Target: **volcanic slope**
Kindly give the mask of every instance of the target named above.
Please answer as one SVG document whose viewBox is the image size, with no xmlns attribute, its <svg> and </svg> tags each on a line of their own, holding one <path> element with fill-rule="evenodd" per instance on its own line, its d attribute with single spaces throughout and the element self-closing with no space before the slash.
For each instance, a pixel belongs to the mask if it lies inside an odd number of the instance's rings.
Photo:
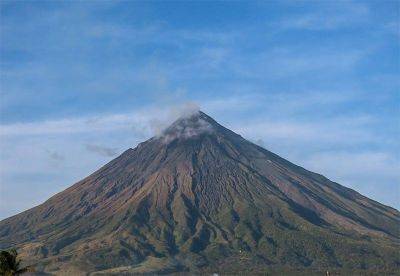
<svg viewBox="0 0 400 276">
<path fill-rule="evenodd" d="M 400 235 L 400 214 L 397 210 L 374 201 L 354 191 L 331 181 L 323 176 L 306 170 L 250 142 L 220 125 L 207 115 L 200 111 L 176 121 L 159 136 L 152 138 L 125 152 L 92 174 L 38 206 L 0 222 L 0 248 L 17 247 L 27 264 L 35 264 L 37 270 L 57 274 L 78 275 L 82 273 L 101 274 L 192 272 L 261 273 L 272 271 L 345 271 L 392 272 L 400 269 L 399 245 Z"/>
</svg>

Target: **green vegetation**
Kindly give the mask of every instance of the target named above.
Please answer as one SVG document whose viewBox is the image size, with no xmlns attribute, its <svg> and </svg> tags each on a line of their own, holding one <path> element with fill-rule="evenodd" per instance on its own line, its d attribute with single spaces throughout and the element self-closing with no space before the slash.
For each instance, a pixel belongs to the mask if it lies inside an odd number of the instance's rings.
<svg viewBox="0 0 400 276">
<path fill-rule="evenodd" d="M 17 249 L 11 249 L 9 250 L 0 252 L 0 274 L 6 276 L 18 275 L 29 271 L 33 271 L 31 267 L 21 267 L 20 263 L 22 262 L 19 258 L 18 260 L 18 254 L 16 250 Z"/>
</svg>

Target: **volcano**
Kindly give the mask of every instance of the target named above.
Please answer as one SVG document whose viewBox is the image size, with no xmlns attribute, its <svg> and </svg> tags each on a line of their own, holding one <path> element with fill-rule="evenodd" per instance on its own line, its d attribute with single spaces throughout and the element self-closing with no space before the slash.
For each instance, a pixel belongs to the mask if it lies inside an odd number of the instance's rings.
<svg viewBox="0 0 400 276">
<path fill-rule="evenodd" d="M 82 275 L 161 273 L 207 273 L 248 274 L 273 272 L 280 273 L 309 273 L 322 271 L 394 273 L 400 269 L 399 245 L 400 237 L 400 213 L 396 209 L 383 205 L 317 174 L 296 165 L 263 148 L 252 143 L 219 124 L 203 112 L 199 111 L 177 120 L 159 135 L 139 144 L 136 148 L 128 150 L 92 174 L 38 206 L 0 222 L 0 249 L 16 247 L 27 264 L 34 264 L 37 270 L 53 274 Z"/>
</svg>

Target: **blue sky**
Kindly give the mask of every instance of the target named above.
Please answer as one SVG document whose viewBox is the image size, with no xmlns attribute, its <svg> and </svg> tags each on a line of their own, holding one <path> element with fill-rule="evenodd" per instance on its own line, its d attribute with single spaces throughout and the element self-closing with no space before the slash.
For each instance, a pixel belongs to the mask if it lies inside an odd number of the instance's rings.
<svg viewBox="0 0 400 276">
<path fill-rule="evenodd" d="M 158 127 L 168 123 L 184 105 L 195 104 L 218 121 L 249 139 L 294 162 L 388 205 L 400 208 L 399 104 L 400 100 L 399 1 L 257 1 L 235 2 L 129 2 L 107 1 L 66 2 L 56 1 L 1 1 L 0 26 L 0 220 L 38 204 L 87 175 L 128 148 L 152 136 Z"/>
</svg>

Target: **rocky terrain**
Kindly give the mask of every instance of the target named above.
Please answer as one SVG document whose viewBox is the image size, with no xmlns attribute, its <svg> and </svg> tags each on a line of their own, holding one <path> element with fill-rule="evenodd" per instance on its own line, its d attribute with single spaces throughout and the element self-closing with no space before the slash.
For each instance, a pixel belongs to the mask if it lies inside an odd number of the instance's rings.
<svg viewBox="0 0 400 276">
<path fill-rule="evenodd" d="M 125 152 L 89 176 L 36 207 L 0 222 L 0 248 L 17 247 L 27 264 L 34 264 L 37 270 L 55 274 L 77 275 L 90 273 L 90 275 L 144 273 L 202 272 L 237 273 L 304 273 L 310 275 L 326 270 L 342 272 L 394 273 L 400 269 L 399 245 L 400 237 L 400 213 L 396 209 L 383 205 L 356 192 L 331 181 L 323 176 L 306 170 L 250 142 L 219 124 L 201 111 L 175 121 L 160 135 L 152 138 Z"/>
</svg>

